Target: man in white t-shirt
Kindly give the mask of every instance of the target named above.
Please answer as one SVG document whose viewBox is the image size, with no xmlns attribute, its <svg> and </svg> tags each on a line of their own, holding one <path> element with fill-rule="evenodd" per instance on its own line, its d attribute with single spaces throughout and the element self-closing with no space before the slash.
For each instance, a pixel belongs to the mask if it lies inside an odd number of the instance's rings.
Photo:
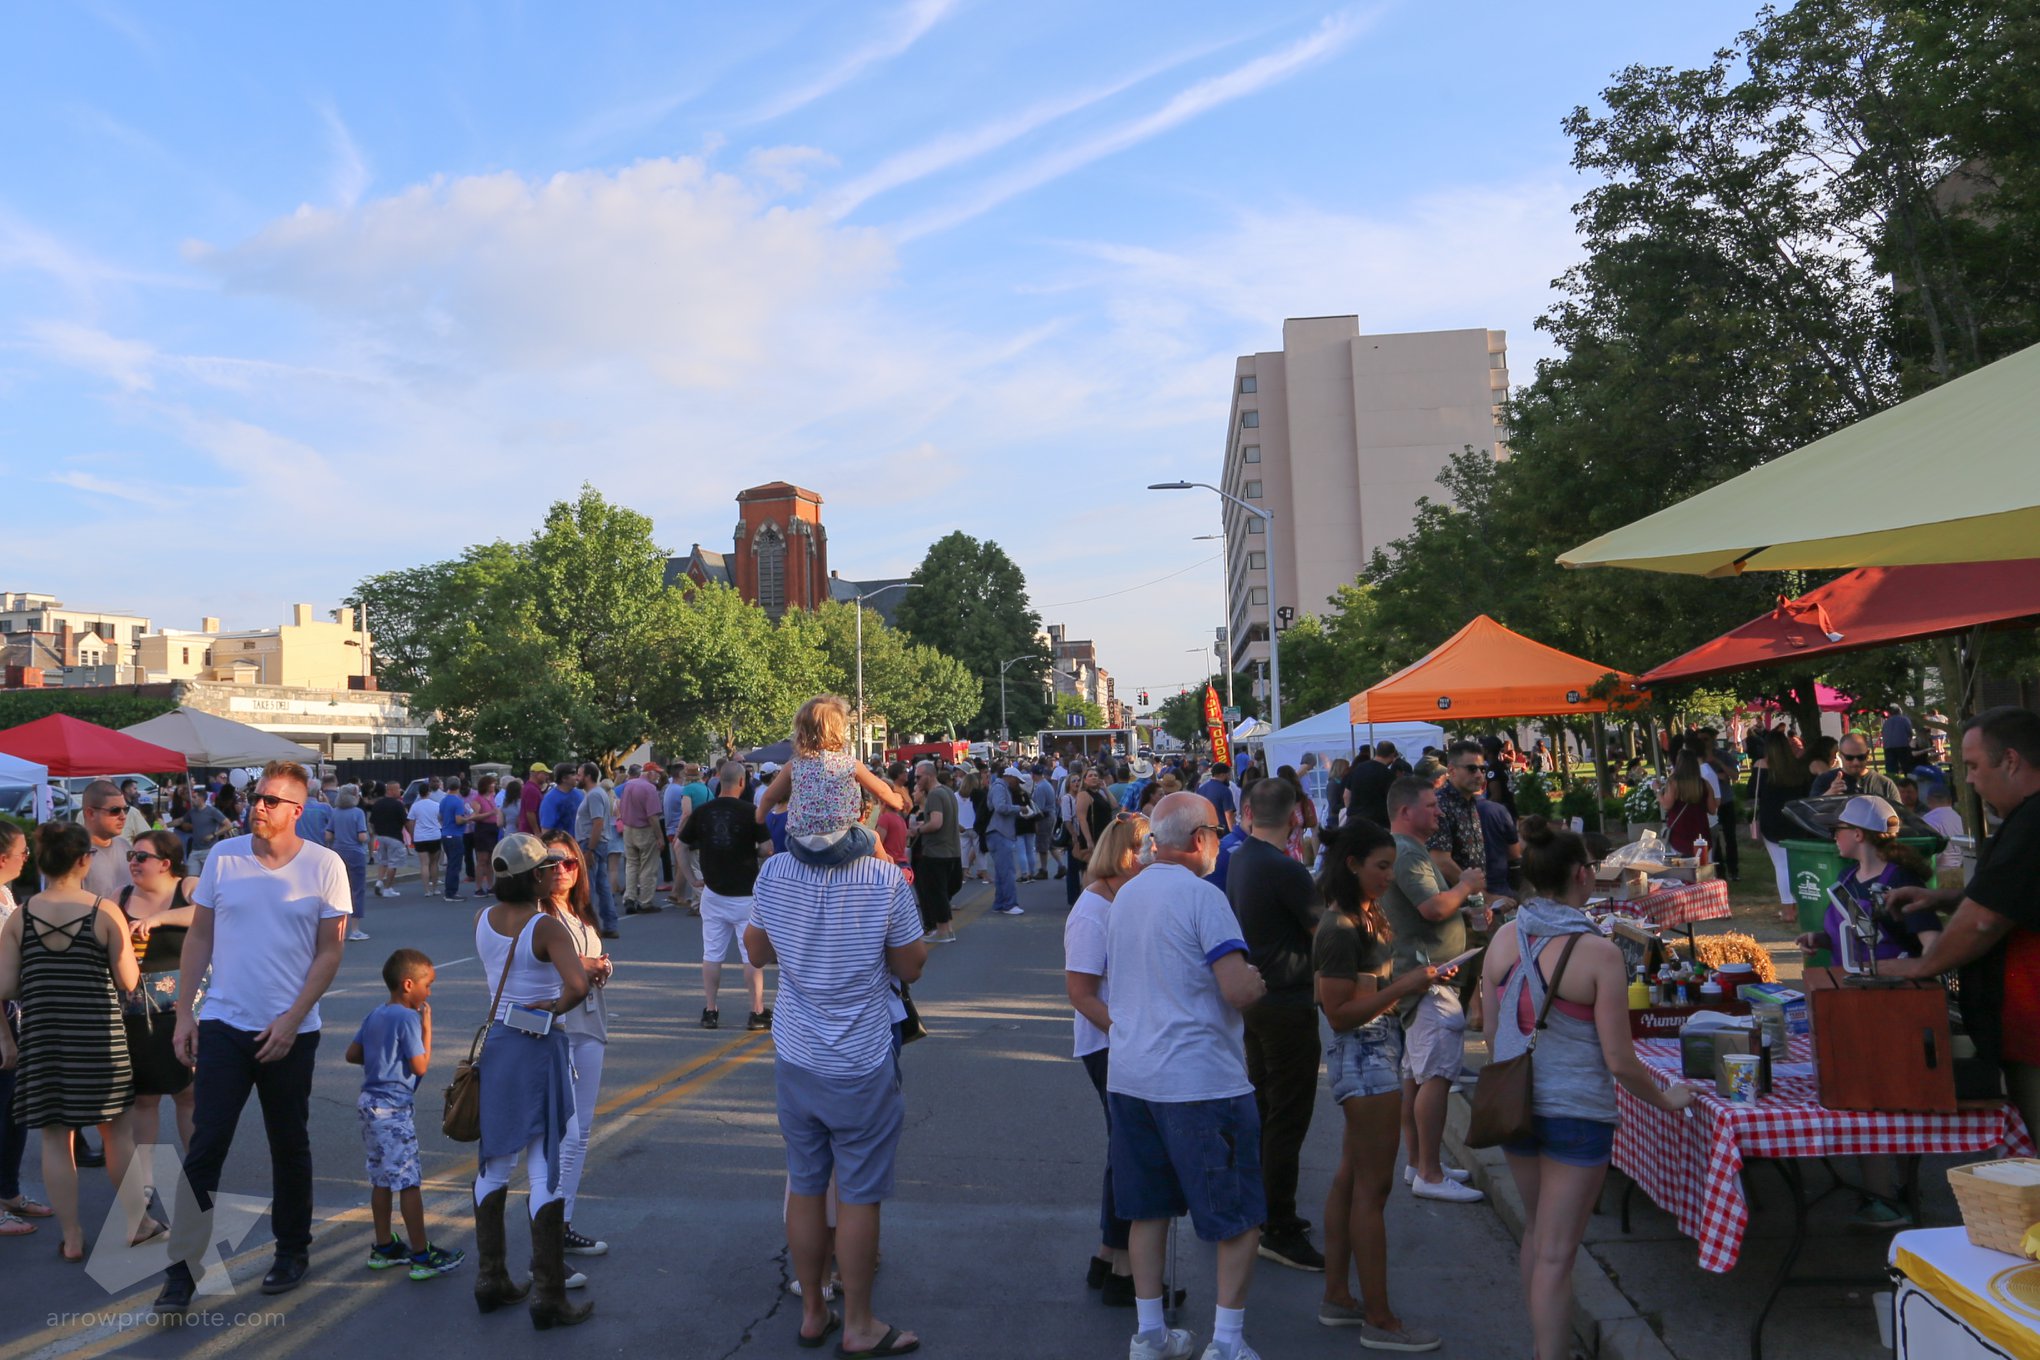
<svg viewBox="0 0 2040 1360">
<path fill-rule="evenodd" d="M 1191 1354 L 1192 1335 L 1166 1327 L 1162 1280 L 1169 1221 L 1187 1211 L 1199 1238 L 1218 1244 L 1215 1332 L 1203 1360 L 1243 1360 L 1254 1355 L 1243 1340 L 1244 1311 L 1266 1206 L 1260 1163 L 1260 1119 L 1246 1065 L 1243 1012 L 1267 992 L 1225 895 L 1204 879 L 1215 870 L 1222 827 L 1210 801 L 1185 790 L 1162 798 L 1151 820 L 1155 862 L 1118 891 L 1107 925 L 1107 953 L 1111 963 L 1110 1160 L 1117 1212 L 1132 1223 L 1129 1244 L 1138 1317 L 1130 1360 L 1171 1360 Z"/>
<path fill-rule="evenodd" d="M 409 826 L 413 849 L 419 861 L 421 884 L 427 896 L 439 895 L 440 891 L 440 861 L 443 833 L 440 816 L 440 802 L 444 796 L 441 778 L 433 776 L 409 809 Z"/>
<path fill-rule="evenodd" d="M 180 959 L 183 976 L 196 979 L 212 968 L 201 1021 L 191 1011 L 191 988 L 179 989 L 174 1044 L 179 1057 L 197 1067 L 193 1131 L 172 1220 L 169 1269 L 155 1307 L 177 1311 L 189 1305 L 197 1286 L 191 1267 L 212 1249 L 211 1206 L 249 1092 L 260 1096 L 274 1174 L 271 1209 L 276 1258 L 261 1287 L 265 1294 L 285 1293 L 301 1284 L 307 1268 L 313 1197 L 308 1111 L 321 1025 L 319 1002 L 338 970 L 352 898 L 344 864 L 333 851 L 300 838 L 297 827 L 310 783 L 302 766 L 280 760 L 267 766 L 251 803 L 252 834 L 220 841 L 209 855 L 193 897 L 196 909 Z"/>
<path fill-rule="evenodd" d="M 1954 843 L 1953 837 L 1966 835 L 1967 831 L 1960 815 L 1952 805 L 1952 794 L 1947 784 L 1938 781 L 1922 780 L 1919 786 L 1926 808 L 1922 818 L 1946 839 L 1950 840 L 1937 860 L 1937 868 L 1960 870 L 1962 858 L 1961 847 Z"/>
</svg>

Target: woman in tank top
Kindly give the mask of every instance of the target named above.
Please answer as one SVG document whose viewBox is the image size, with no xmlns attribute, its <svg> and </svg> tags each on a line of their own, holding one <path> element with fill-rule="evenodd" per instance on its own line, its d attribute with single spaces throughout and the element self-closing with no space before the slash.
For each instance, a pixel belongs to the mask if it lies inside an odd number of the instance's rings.
<svg viewBox="0 0 2040 1360">
<path fill-rule="evenodd" d="M 592 1304 L 570 1305 L 566 1299 L 564 1199 L 561 1190 L 561 1151 L 574 1117 L 568 1035 L 554 1022 L 543 1036 L 505 1023 L 515 1010 L 523 1026 L 559 1018 L 581 1004 L 589 988 L 586 973 L 568 930 L 541 910 L 541 901 L 551 894 L 564 855 L 533 836 L 517 834 L 499 841 L 493 860 L 498 902 L 476 916 L 475 950 L 494 1003 L 479 1059 L 481 1131 L 478 1171 L 474 1185 L 478 1270 L 475 1292 L 478 1308 L 485 1313 L 532 1295 L 530 1309 L 536 1328 L 578 1324 L 592 1312 Z M 532 1242 L 532 1282 L 512 1282 L 507 1270 L 504 1214 L 508 1183 L 521 1156 L 527 1171 Z"/>
<path fill-rule="evenodd" d="M 1530 1136 L 1503 1146 L 1527 1213 L 1519 1251 L 1537 1356 L 1558 1358 L 1571 1354 L 1572 1266 L 1607 1170 L 1617 1121 L 1613 1082 L 1658 1108 L 1675 1112 L 1692 1103 L 1693 1091 L 1682 1084 L 1661 1091 L 1636 1056 L 1629 1030 L 1626 971 L 1622 954 L 1587 918 L 1583 907 L 1595 883 L 1592 860 L 1581 837 L 1534 815 L 1520 822 L 1524 877 L 1532 894 L 1520 907 L 1511 929 L 1497 930 L 1481 971 L 1484 1012 L 1492 1060 L 1506 1060 L 1525 1052 L 1550 979 L 1564 967 L 1544 1030 L 1536 1034 Z"/>
<path fill-rule="evenodd" d="M 561 1185 L 565 1208 L 566 1252 L 576 1255 L 605 1255 L 608 1249 L 606 1242 L 577 1232 L 574 1217 L 593 1122 L 599 1102 L 608 1031 L 605 985 L 614 971 L 613 960 L 607 957 L 598 917 L 592 905 L 583 850 L 570 834 L 556 830 L 543 833 L 542 842 L 566 856 L 554 877 L 551 893 L 542 899 L 543 911 L 567 930 L 590 984 L 584 1003 L 562 1016 L 561 1025 L 567 1035 L 573 1071 L 574 1125 L 562 1151 Z M 586 1277 L 577 1271 L 566 1282 L 570 1289 L 585 1285 Z"/>
<path fill-rule="evenodd" d="M 139 958 L 142 982 L 128 1008 L 130 1014 L 151 1014 L 174 1011 L 180 985 L 179 973 L 183 944 L 195 910 L 190 898 L 198 879 L 186 875 L 182 841 L 173 831 L 153 830 L 137 838 L 127 858 L 134 885 L 121 891 L 119 906 Z M 161 1143 L 161 1100 L 167 1095 L 172 1099 L 178 1135 L 188 1150 L 193 1136 L 194 1087 L 188 1077 L 173 1090 L 150 1090 L 138 1079 L 136 1104 L 129 1124 L 138 1147 Z"/>
</svg>

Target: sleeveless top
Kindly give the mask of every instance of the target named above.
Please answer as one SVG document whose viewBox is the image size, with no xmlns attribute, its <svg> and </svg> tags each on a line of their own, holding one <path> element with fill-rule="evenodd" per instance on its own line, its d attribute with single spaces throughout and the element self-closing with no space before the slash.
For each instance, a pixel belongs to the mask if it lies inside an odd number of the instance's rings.
<svg viewBox="0 0 2040 1360">
<path fill-rule="evenodd" d="M 58 1126 L 84 1127 L 114 1119 L 134 1102 L 135 1092 L 129 1051 L 109 954 L 95 932 L 98 900 L 90 910 L 73 922 L 57 927 L 37 916 L 32 903 L 25 907 L 18 989 L 20 1005 L 20 1053 L 10 1118 L 25 1129 Z M 51 938 L 66 941 L 52 947 Z"/>
<path fill-rule="evenodd" d="M 514 941 L 497 932 L 489 921 L 489 911 L 485 910 L 477 915 L 475 930 L 476 955 L 482 964 L 489 995 L 495 996 L 498 983 L 502 978 L 502 994 L 491 1020 L 502 1022 L 512 1004 L 536 1005 L 558 999 L 562 994 L 562 985 L 556 969 L 549 963 L 538 959 L 533 952 L 535 927 L 544 914 L 537 911 L 523 927 Z M 505 958 L 513 952 L 507 979 L 503 977 Z"/>
<path fill-rule="evenodd" d="M 1667 820 L 1666 839 L 1676 853 L 1683 855 L 1692 853 L 1697 842 L 1706 837 L 1708 822 L 1704 807 L 1676 800 Z"/>
<path fill-rule="evenodd" d="M 1532 1109 L 1537 1116 L 1574 1118 L 1613 1123 L 1618 1120 L 1613 1081 L 1605 1060 L 1590 1006 L 1555 998 L 1543 1031 L 1537 1033 L 1534 1048 Z M 1499 991 L 1502 1017 L 1492 1040 L 1494 1059 L 1508 1059 L 1531 1047 L 1529 1038 L 1546 993 L 1545 975 L 1537 960 L 1547 947 L 1565 948 L 1566 935 L 1526 933 L 1519 915 L 1516 925 L 1521 962 L 1506 974 Z M 1544 898 L 1539 904 L 1547 913 L 1569 910 Z"/>
<path fill-rule="evenodd" d="M 844 751 L 823 751 L 811 756 L 797 754 L 789 764 L 792 788 L 788 806 L 787 834 L 792 837 L 826 836 L 845 830 L 857 821 L 862 801 L 854 773 L 855 759 Z"/>
<path fill-rule="evenodd" d="M 595 985 L 591 979 L 586 998 L 582 1003 L 560 1018 L 560 1026 L 568 1035 L 589 1037 L 606 1044 L 608 1039 L 608 1019 L 606 1007 L 606 989 Z M 606 955 L 605 943 L 598 928 L 587 925 L 568 906 L 555 917 L 567 931 L 581 957 L 602 957 Z M 557 982 L 556 972 L 547 965 L 547 972 L 553 973 Z"/>
</svg>

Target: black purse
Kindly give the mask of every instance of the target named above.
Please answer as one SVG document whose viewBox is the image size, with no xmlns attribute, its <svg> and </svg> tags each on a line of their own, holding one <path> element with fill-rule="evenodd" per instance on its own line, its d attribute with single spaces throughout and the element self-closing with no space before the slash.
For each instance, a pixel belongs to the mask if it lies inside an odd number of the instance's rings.
<svg viewBox="0 0 2040 1360">
<path fill-rule="evenodd" d="M 903 1046 L 927 1037 L 929 1033 L 911 996 L 909 987 L 902 982 L 898 994 L 905 1011 L 905 1017 L 902 1023 L 901 1042 Z"/>
<path fill-rule="evenodd" d="M 178 1095 L 191 1083 L 193 1073 L 177 1056 L 174 1049 L 176 1018 L 175 1011 L 148 1011 L 144 1013 L 131 1010 L 122 1017 L 135 1090 L 138 1096 Z"/>
</svg>

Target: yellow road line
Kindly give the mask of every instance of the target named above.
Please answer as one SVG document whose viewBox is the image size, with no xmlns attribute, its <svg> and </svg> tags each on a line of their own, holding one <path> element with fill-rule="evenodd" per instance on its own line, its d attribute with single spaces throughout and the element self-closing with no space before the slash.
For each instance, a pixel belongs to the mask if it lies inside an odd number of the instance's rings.
<svg viewBox="0 0 2040 1360">
<path fill-rule="evenodd" d="M 604 1143 L 643 1113 L 681 1100 L 712 1085 L 769 1051 L 770 1031 L 750 1031 L 651 1079 L 633 1086 L 597 1106 L 598 1118 L 636 1104 L 620 1117 L 597 1127 L 594 1144 Z M 0 1349 L 0 1360 L 63 1356 L 87 1360 L 121 1349 L 131 1339 L 157 1336 L 156 1329 L 125 1330 L 104 1323 L 78 1326 L 61 1336 L 27 1338 Z M 238 1289 L 232 1299 L 204 1295 L 194 1302 L 195 1311 L 257 1312 L 288 1318 L 315 1300 L 332 1301 L 331 1279 L 321 1288 L 269 1299 L 258 1294 L 243 1307 Z M 349 1235 L 336 1236 L 331 1229 L 373 1221 L 370 1208 L 364 1205 L 332 1216 L 321 1223 L 323 1244 L 312 1252 L 312 1270 L 323 1275 L 357 1257 L 361 1245 Z M 278 1354 L 294 1352 L 370 1299 L 369 1280 L 362 1279 L 353 1299 L 277 1338 Z M 471 1218 L 471 1189 L 462 1185 L 427 1199 L 427 1220 L 453 1224 Z M 208 1360 L 231 1349 L 238 1353 L 253 1349 L 247 1328 L 228 1328 L 191 1352 L 193 1360 Z M 160 1282 L 153 1281 L 143 1290 L 89 1311 L 98 1316 L 147 1313 Z M 274 1252 L 273 1243 L 264 1243 L 226 1259 L 229 1270 Z"/>
</svg>

